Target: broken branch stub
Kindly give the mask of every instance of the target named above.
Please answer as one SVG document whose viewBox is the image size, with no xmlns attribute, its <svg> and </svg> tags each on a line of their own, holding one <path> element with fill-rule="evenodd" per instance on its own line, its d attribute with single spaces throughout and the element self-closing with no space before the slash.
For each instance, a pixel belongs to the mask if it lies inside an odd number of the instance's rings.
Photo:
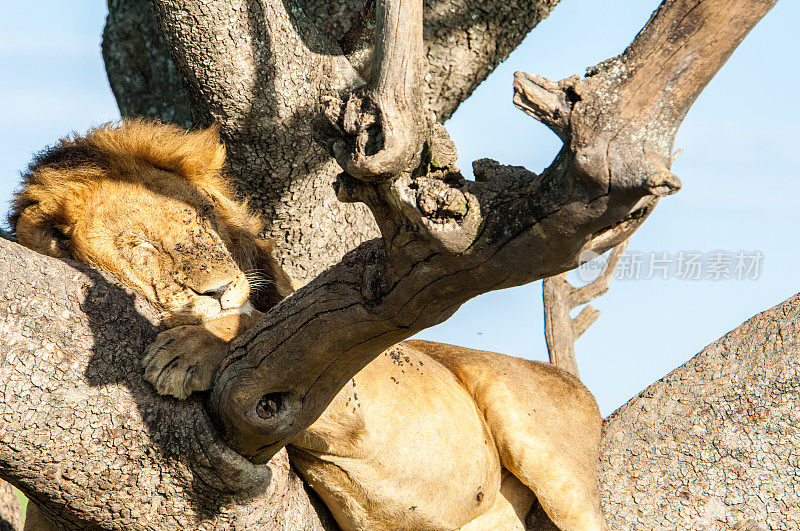
<svg viewBox="0 0 800 531">
<path fill-rule="evenodd" d="M 473 242 L 479 225 L 479 203 L 474 195 L 452 185 L 465 181 L 455 166 L 456 150 L 444 127 L 435 123 L 431 114 L 424 109 L 421 88 L 423 84 L 422 0 L 388 0 L 377 2 L 371 76 L 368 84 L 351 92 L 341 99 L 328 99 L 325 117 L 334 130 L 329 144 L 333 154 L 344 171 L 335 182 L 337 197 L 343 202 L 364 202 L 372 209 L 389 250 L 402 247 L 407 240 L 423 236 L 437 251 L 455 254 L 465 251 Z"/>
<path fill-rule="evenodd" d="M 422 85 L 423 40 L 422 35 L 422 0 L 377 0 L 371 80 L 367 86 L 354 90 L 344 102 L 329 107 L 327 114 L 332 123 L 339 127 L 345 135 L 333 144 L 333 153 L 341 167 L 352 176 L 365 181 L 388 180 L 420 163 L 419 159 L 430 129 L 430 123 L 424 111 Z"/>
</svg>

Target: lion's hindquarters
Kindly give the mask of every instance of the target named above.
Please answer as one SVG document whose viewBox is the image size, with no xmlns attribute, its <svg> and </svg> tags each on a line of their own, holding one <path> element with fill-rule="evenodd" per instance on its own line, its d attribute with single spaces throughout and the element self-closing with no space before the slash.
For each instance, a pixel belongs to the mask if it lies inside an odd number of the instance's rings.
<svg viewBox="0 0 800 531">
<path fill-rule="evenodd" d="M 515 476 L 506 470 L 503 470 L 503 476 L 499 492 L 492 507 L 485 513 L 473 520 L 465 526 L 461 527 L 459 531 L 483 531 L 487 530 L 526 531 L 525 523 L 526 517 L 532 506 L 535 499 L 533 492 Z"/>
<path fill-rule="evenodd" d="M 606 526 L 600 507 L 597 479 L 598 454 L 601 432 L 601 417 L 593 397 L 577 379 L 549 364 L 520 359 L 498 354 L 427 342 L 410 342 L 413 346 L 422 350 L 453 371 L 473 396 L 488 423 L 498 449 L 502 465 L 532 490 L 553 522 L 561 529 L 603 530 Z"/>
<path fill-rule="evenodd" d="M 342 529 L 414 529 L 441 530 L 458 528 L 485 513 L 494 505 L 501 484 L 501 469 L 495 445 L 488 428 L 473 399 L 449 370 L 428 357 L 400 344 L 389 349 L 368 365 L 340 392 L 323 414 L 293 445 L 309 457 L 293 461 L 302 475 L 330 505 Z"/>
</svg>

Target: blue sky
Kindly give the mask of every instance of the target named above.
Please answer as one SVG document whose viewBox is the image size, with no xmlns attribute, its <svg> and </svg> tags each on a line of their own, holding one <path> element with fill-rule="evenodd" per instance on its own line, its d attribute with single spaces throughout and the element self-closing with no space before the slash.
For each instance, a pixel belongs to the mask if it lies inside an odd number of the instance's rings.
<svg viewBox="0 0 800 531">
<path fill-rule="evenodd" d="M 681 280 L 672 275 L 667 279 L 615 280 L 608 294 L 594 302 L 602 316 L 575 345 L 582 377 L 606 414 L 751 316 L 797 293 L 800 281 L 793 275 L 800 253 L 788 237 L 800 219 L 800 163 L 795 155 L 800 143 L 800 110 L 790 94 L 800 80 L 795 55 L 799 49 L 800 3 L 782 0 L 748 37 L 698 99 L 680 130 L 674 147 L 684 151 L 672 167 L 685 186 L 677 195 L 666 198 L 632 239 L 629 249 L 644 256 L 697 252 L 707 256 L 714 251 L 760 253 L 763 257 L 758 280 Z M 9 3 L 0 22 L 0 208 L 5 213 L 8 199 L 33 153 L 72 131 L 81 131 L 119 116 L 104 73 L 99 45 L 106 4 L 101 1 L 65 2 L 45 0 L 34 3 Z M 557 140 L 548 130 L 511 105 L 513 71 L 523 70 L 559 80 L 624 50 L 658 4 L 655 0 L 619 0 L 612 2 L 564 0 L 555 10 L 469 99 L 446 125 L 460 149 L 459 166 L 468 171 L 471 161 L 485 156 L 538 171 L 548 165 L 559 148 Z M 522 287 L 488 294 L 467 303 L 450 321 L 422 333 L 420 337 L 545 360 L 540 282 Z"/>
</svg>

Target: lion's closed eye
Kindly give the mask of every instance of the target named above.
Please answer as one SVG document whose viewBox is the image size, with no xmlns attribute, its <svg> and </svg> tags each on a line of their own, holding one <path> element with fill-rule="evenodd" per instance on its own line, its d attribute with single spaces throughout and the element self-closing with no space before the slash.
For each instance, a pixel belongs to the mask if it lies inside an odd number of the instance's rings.
<svg viewBox="0 0 800 531">
<path fill-rule="evenodd" d="M 127 246 L 127 251 L 122 250 L 122 256 L 127 256 L 132 265 L 139 269 L 156 267 L 157 257 L 159 250 L 152 242 L 144 240 L 135 240 L 127 243 L 127 245 L 123 244 L 123 248 Z"/>
</svg>

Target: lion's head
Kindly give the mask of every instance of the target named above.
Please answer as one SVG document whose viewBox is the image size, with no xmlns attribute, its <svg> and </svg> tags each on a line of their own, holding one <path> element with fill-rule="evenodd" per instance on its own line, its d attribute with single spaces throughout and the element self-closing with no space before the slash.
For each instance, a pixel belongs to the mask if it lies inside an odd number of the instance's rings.
<svg viewBox="0 0 800 531">
<path fill-rule="evenodd" d="M 291 292 L 291 281 L 272 256 L 272 242 L 258 236 L 263 227 L 242 202 L 237 201 L 220 175 L 226 153 L 215 128 L 190 133 L 176 127 L 140 120 L 127 120 L 116 126 L 108 125 L 69 139 L 39 155 L 31 165 L 12 204 L 10 222 L 21 244 L 49 256 L 75 259 L 112 272 L 124 282 L 137 288 L 164 314 L 166 326 L 197 323 L 231 313 L 250 311 L 249 297 L 261 311 L 271 307 Z"/>
</svg>

